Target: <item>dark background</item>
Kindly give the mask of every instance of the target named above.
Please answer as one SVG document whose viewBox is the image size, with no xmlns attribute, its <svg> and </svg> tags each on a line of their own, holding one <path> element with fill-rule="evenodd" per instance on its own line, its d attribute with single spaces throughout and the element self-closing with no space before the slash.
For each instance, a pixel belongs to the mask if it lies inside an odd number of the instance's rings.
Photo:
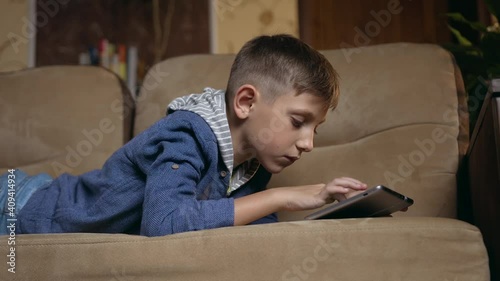
<svg viewBox="0 0 500 281">
<path fill-rule="evenodd" d="M 61 6 L 61 10 L 48 20 L 46 24 L 38 27 L 36 47 L 36 65 L 78 64 L 78 54 L 86 51 L 89 45 L 98 46 L 100 38 L 107 38 L 110 42 L 137 46 L 139 50 L 139 79 L 156 61 L 175 56 L 197 53 L 210 53 L 209 4 L 208 0 L 160 0 L 160 20 L 162 27 L 169 10 L 172 15 L 167 47 L 164 52 L 158 51 L 159 40 L 155 40 L 152 0 L 72 0 Z M 386 9 L 390 0 L 299 0 L 299 21 L 300 37 L 309 44 L 318 49 L 332 49 L 341 48 L 341 43 L 356 46 L 354 39 L 356 35 L 355 26 L 363 30 L 369 22 L 374 20 L 373 13 Z M 370 39 L 367 45 L 395 42 L 420 42 L 440 44 L 453 41 L 446 25 L 446 20 L 443 14 L 447 12 L 461 12 L 467 19 L 489 21 L 484 14 L 485 9 L 481 1 L 469 0 L 400 0 L 400 5 L 403 9 L 401 13 L 393 15 L 388 25 L 380 29 L 380 33 Z M 47 13 L 38 5 L 37 5 L 38 13 Z"/>
</svg>

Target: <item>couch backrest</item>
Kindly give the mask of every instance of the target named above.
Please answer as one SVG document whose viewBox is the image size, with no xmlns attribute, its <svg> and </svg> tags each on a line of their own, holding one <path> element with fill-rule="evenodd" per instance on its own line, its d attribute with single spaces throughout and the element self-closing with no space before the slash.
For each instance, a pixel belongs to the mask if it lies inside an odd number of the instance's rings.
<svg viewBox="0 0 500 281">
<path fill-rule="evenodd" d="M 117 149 L 130 139 L 133 113 L 133 101 L 129 92 L 118 77 L 111 72 L 98 67 L 82 66 L 51 66 L 0 74 L 0 148 L 2 152 L 0 159 L 0 172 L 10 168 L 20 168 L 30 174 L 45 173 L 56 176 L 64 172 L 79 174 L 101 167 L 105 160 Z"/>
<path fill-rule="evenodd" d="M 438 45 L 395 43 L 350 49 L 328 50 L 322 52 L 330 61 L 341 77 L 341 94 L 338 108 L 329 114 L 327 122 L 319 128 L 314 150 L 304 155 L 301 160 L 272 178 L 271 187 L 327 182 L 336 177 L 348 176 L 360 179 L 370 185 L 384 184 L 414 199 L 415 203 L 407 213 L 399 215 L 456 217 L 456 175 L 459 162 L 468 145 L 468 117 L 462 78 L 451 55 Z M 165 115 L 166 106 L 173 98 L 191 93 L 200 93 L 204 87 L 225 88 L 234 55 L 191 55 L 166 60 L 154 66 L 147 75 L 137 103 L 134 136 Z M 285 220 L 299 219 L 309 212 L 279 214 Z"/>
</svg>

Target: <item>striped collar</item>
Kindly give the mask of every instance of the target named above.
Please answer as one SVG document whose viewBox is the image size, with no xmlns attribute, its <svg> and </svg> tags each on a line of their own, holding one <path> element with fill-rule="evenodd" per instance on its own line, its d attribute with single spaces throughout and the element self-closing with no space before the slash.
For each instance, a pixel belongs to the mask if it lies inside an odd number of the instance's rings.
<svg viewBox="0 0 500 281">
<path fill-rule="evenodd" d="M 234 152 L 231 135 L 226 113 L 225 90 L 216 90 L 212 88 L 205 88 L 202 94 L 192 94 L 174 99 L 168 106 L 168 113 L 178 110 L 185 110 L 193 112 L 201 116 L 208 124 L 216 136 L 219 150 L 226 166 L 231 175 L 227 195 L 239 188 L 251 179 L 259 168 L 260 164 L 255 158 L 248 161 L 242 164 L 237 167 L 233 167 L 234 163 Z"/>
</svg>

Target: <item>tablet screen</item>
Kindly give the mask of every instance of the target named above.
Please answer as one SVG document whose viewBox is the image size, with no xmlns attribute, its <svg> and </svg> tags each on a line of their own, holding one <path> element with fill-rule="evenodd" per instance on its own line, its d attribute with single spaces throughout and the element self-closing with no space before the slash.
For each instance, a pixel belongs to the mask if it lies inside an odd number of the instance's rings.
<svg viewBox="0 0 500 281">
<path fill-rule="evenodd" d="M 369 189 L 350 198 L 337 203 L 334 203 L 328 207 L 322 209 L 307 216 L 305 219 L 331 219 L 352 218 L 371 217 L 386 216 L 410 206 L 414 203 L 412 199 L 389 188 L 382 185 L 378 185 Z"/>
</svg>

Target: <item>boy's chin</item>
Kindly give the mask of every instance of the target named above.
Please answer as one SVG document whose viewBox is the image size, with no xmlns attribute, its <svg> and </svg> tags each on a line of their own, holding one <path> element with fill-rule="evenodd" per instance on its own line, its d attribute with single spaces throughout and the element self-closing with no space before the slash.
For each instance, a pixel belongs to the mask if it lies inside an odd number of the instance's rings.
<svg viewBox="0 0 500 281">
<path fill-rule="evenodd" d="M 283 171 L 286 167 L 279 165 L 275 163 L 270 164 L 270 165 L 267 163 L 261 163 L 267 171 L 273 174 L 277 174 Z"/>
</svg>

